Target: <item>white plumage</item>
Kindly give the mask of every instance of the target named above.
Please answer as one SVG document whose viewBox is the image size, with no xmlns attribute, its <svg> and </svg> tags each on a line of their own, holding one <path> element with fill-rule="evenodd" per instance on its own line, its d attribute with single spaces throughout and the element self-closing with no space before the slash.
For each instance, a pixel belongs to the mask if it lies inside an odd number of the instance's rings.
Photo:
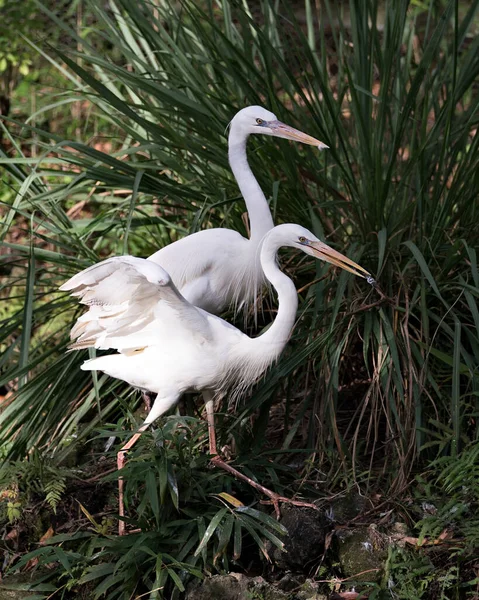
<svg viewBox="0 0 479 600">
<path fill-rule="evenodd" d="M 126 450 L 131 448 L 148 425 L 175 404 L 185 391 L 202 391 L 205 399 L 209 426 L 210 448 L 215 464 L 229 471 L 271 498 L 278 514 L 278 502 L 286 501 L 302 505 L 308 504 L 283 498 L 242 474 L 226 463 L 217 455 L 214 431 L 213 398 L 231 389 L 237 394 L 253 384 L 282 352 L 293 328 L 297 307 L 297 293 L 292 280 L 282 273 L 276 262 L 278 248 L 289 246 L 332 263 L 363 277 L 371 279 L 369 273 L 349 259 L 318 240 L 311 232 L 297 225 L 288 224 L 275 227 L 266 234 L 260 246 L 260 263 L 266 278 L 277 291 L 279 306 L 275 320 L 266 332 L 256 338 L 249 337 L 222 319 L 192 304 L 182 296 L 165 270 L 151 261 L 129 256 L 110 258 L 85 270 L 71 278 L 59 289 L 70 292 L 89 308 L 71 330 L 72 349 L 88 348 L 109 349 L 117 352 L 86 361 L 81 367 L 85 370 L 99 370 L 139 388 L 156 393 L 156 399 L 141 428 L 118 453 L 118 469 L 123 468 Z M 125 533 L 123 495 L 123 480 L 119 477 L 119 534 Z"/>
<path fill-rule="evenodd" d="M 213 314 L 219 314 L 233 304 L 237 310 L 253 303 L 264 282 L 263 272 L 260 265 L 258 248 L 264 235 L 274 226 L 268 203 L 248 164 L 245 145 L 250 134 L 261 134 L 288 139 L 323 148 L 328 148 L 324 143 L 277 120 L 274 114 L 258 106 L 250 106 L 239 111 L 231 121 L 228 142 L 228 153 L 230 165 L 238 183 L 247 207 L 251 233 L 249 240 L 235 231 L 223 228 L 204 230 L 186 237 L 156 252 L 147 259 L 160 265 L 167 271 L 175 284 L 187 300 Z"/>
<path fill-rule="evenodd" d="M 208 391 L 218 394 L 233 386 L 249 387 L 281 353 L 291 333 L 297 309 L 297 294 L 293 283 L 276 265 L 277 250 L 283 245 L 298 248 L 311 255 L 329 261 L 364 277 L 370 275 L 358 265 L 320 241 L 308 230 L 297 225 L 278 225 L 267 233 L 261 246 L 260 261 L 266 277 L 277 291 L 279 304 L 277 316 L 269 330 L 257 338 L 251 338 L 222 319 L 193 305 L 181 295 L 164 269 L 150 261 L 129 256 L 110 258 L 77 274 L 59 289 L 69 291 L 90 307 L 71 330 L 72 349 L 90 348 L 118 350 L 118 354 L 112 354 L 87 361 L 82 368 L 88 370 L 100 370 L 113 377 L 124 380 L 134 386 L 157 393 L 157 398 L 144 424 L 150 423 L 168 409 L 186 391 Z"/>
</svg>

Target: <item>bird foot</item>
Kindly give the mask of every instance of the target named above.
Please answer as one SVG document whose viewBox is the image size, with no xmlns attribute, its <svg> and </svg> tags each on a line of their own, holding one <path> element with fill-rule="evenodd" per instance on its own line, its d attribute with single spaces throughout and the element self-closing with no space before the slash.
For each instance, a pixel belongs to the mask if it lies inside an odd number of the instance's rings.
<svg viewBox="0 0 479 600">
<path fill-rule="evenodd" d="M 121 536 L 128 535 L 136 533 L 141 533 L 142 530 L 139 528 L 130 530 L 126 530 L 126 523 L 120 519 L 118 529 L 118 535 Z"/>
<path fill-rule="evenodd" d="M 260 502 L 264 504 L 272 504 L 274 508 L 276 517 L 278 521 L 281 516 L 280 503 L 287 503 L 296 506 L 310 508 L 315 510 L 319 510 L 317 506 L 311 503 L 286 498 L 272 491 L 248 477 L 231 466 L 227 463 L 218 455 L 214 455 L 211 459 L 212 464 L 227 471 L 237 478 L 247 483 L 252 487 L 270 498 L 270 500 Z"/>
<path fill-rule="evenodd" d="M 303 501 L 300 501 L 281 496 L 272 492 L 271 493 L 270 500 L 261 500 L 260 503 L 262 504 L 273 505 L 275 512 L 275 514 L 278 521 L 280 519 L 281 515 L 279 504 L 281 503 L 285 503 L 300 507 L 309 508 L 314 510 L 318 510 L 318 508 L 315 504 Z"/>
</svg>

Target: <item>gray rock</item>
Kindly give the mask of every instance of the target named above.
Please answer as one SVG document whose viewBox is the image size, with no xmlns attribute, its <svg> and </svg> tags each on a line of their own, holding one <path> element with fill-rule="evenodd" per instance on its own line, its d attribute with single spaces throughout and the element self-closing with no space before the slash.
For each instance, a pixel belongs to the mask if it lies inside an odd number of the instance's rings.
<svg viewBox="0 0 479 600">
<path fill-rule="evenodd" d="M 356 581 L 376 581 L 380 576 L 387 557 L 387 553 L 384 546 L 385 542 L 382 535 L 372 526 L 368 528 L 362 528 L 347 530 L 338 530 L 336 533 L 336 540 L 338 547 L 338 556 L 342 571 L 344 577 L 352 577 Z"/>
<path fill-rule="evenodd" d="M 295 599 L 300 600 L 327 600 L 327 596 L 319 593 L 318 590 L 318 584 L 312 580 L 308 579 L 301 585 L 299 592 L 298 590 L 295 595 Z"/>
<path fill-rule="evenodd" d="M 6 577 L 0 584 L 0 600 L 22 600 L 34 595 L 35 592 L 26 591 L 29 586 L 33 583 L 30 574 L 14 574 Z"/>
<path fill-rule="evenodd" d="M 33 595 L 34 593 L 21 590 L 13 590 L 2 588 L 0 586 L 0 600 L 23 600 L 23 599 Z"/>
<path fill-rule="evenodd" d="M 291 506 L 283 509 L 281 523 L 288 531 L 288 535 L 285 539 L 285 553 L 276 548 L 273 552 L 273 560 L 279 569 L 289 569 L 293 571 L 308 571 L 314 564 L 316 560 L 322 556 L 324 549 L 325 537 L 329 528 L 329 524 L 321 512 L 310 509 Z"/>
<path fill-rule="evenodd" d="M 236 573 L 229 575 L 217 575 L 206 579 L 201 583 L 190 586 L 187 591 L 185 600 L 288 600 L 289 596 L 273 585 L 268 583 L 261 577 L 250 578 L 242 574 Z"/>
<path fill-rule="evenodd" d="M 281 590 L 285 592 L 290 592 L 300 588 L 304 582 L 304 578 L 302 575 L 296 576 L 290 572 L 286 572 L 278 581 L 275 581 L 275 585 Z"/>
<path fill-rule="evenodd" d="M 327 513 L 331 521 L 339 523 L 345 523 L 356 517 L 362 513 L 370 509 L 371 505 L 367 498 L 354 492 L 350 492 L 346 496 L 338 497 L 332 501 L 328 510 Z"/>
<path fill-rule="evenodd" d="M 226 576 L 220 575 L 205 579 L 202 583 L 196 583 L 188 588 L 186 595 L 186 600 L 214 600 L 218 599 L 229 600 L 246 600 L 247 587 L 243 581 L 237 577 L 229 575 Z"/>
</svg>

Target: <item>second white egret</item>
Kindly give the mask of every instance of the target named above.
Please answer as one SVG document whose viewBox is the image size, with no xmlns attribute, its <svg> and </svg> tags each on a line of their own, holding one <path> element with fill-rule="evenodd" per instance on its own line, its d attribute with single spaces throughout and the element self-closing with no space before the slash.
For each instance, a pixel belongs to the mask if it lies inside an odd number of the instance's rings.
<svg viewBox="0 0 479 600">
<path fill-rule="evenodd" d="M 274 225 L 268 203 L 248 163 L 246 149 L 248 136 L 257 134 L 283 138 L 315 146 L 321 149 L 327 148 L 326 144 L 311 136 L 280 122 L 274 114 L 259 106 L 249 106 L 239 111 L 231 121 L 228 142 L 228 156 L 230 165 L 246 204 L 250 225 L 250 239 L 246 238 L 236 231 L 224 228 L 213 228 L 194 233 L 166 246 L 152 255 L 148 259 L 164 268 L 180 292 L 189 302 L 214 314 L 219 314 L 232 305 L 238 310 L 253 303 L 264 282 L 264 277 L 260 262 L 258 249 L 263 237 Z"/>
</svg>

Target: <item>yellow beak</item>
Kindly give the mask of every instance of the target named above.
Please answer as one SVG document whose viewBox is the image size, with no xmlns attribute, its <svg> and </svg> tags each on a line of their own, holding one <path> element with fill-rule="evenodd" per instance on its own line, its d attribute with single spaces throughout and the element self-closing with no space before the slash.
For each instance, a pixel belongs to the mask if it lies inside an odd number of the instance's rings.
<svg viewBox="0 0 479 600">
<path fill-rule="evenodd" d="M 329 148 L 326 144 L 319 140 L 283 123 L 279 121 L 269 121 L 267 124 L 272 131 L 273 136 L 287 139 L 318 147 L 320 150 Z"/>
<path fill-rule="evenodd" d="M 308 245 L 312 250 L 315 257 L 330 263 L 366 279 L 370 284 L 374 285 L 375 281 L 371 274 L 362 267 L 344 255 L 330 247 L 326 244 L 322 242 L 310 242 Z"/>
</svg>

